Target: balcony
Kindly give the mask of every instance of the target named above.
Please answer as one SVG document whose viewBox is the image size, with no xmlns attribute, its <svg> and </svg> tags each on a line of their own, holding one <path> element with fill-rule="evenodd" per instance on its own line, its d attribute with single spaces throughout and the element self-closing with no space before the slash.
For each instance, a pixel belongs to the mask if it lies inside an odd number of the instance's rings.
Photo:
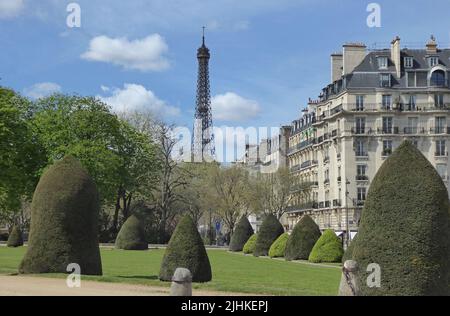
<svg viewBox="0 0 450 316">
<path fill-rule="evenodd" d="M 329 185 L 330 183 L 330 179 L 325 179 L 324 181 L 324 185 Z"/>
<path fill-rule="evenodd" d="M 312 202 L 301 203 L 303 204 L 289 206 L 287 209 L 288 212 L 298 212 L 315 209 L 318 209 L 318 203 L 314 201 L 310 201 Z"/>
<path fill-rule="evenodd" d="M 368 152 L 358 152 L 358 150 L 355 154 L 357 158 L 367 158 L 369 157 Z"/>
<path fill-rule="evenodd" d="M 383 157 L 387 157 L 391 155 L 392 153 L 392 148 L 385 148 L 384 150 L 383 148 L 382 155 Z"/>
<path fill-rule="evenodd" d="M 300 165 L 296 165 L 292 167 L 291 166 L 290 171 L 291 173 L 296 172 L 301 170 L 301 166 Z"/>
<path fill-rule="evenodd" d="M 363 207 L 365 204 L 365 200 L 356 200 L 355 202 L 355 206 L 359 207 Z"/>
<path fill-rule="evenodd" d="M 323 162 L 325 164 L 329 162 L 330 161 L 330 157 L 329 156 L 325 156 L 327 157 L 324 157 Z"/>
<path fill-rule="evenodd" d="M 341 207 L 342 205 L 342 201 L 339 199 L 335 199 L 337 200 L 333 200 L 333 207 Z"/>
<path fill-rule="evenodd" d="M 325 201 L 325 208 L 330 208 L 331 206 L 331 202 L 329 201 Z"/>
<path fill-rule="evenodd" d="M 356 177 L 356 181 L 367 181 L 369 180 L 368 176 L 364 175 L 357 175 Z"/>
<path fill-rule="evenodd" d="M 435 152 L 435 157 L 438 158 L 448 158 L 448 152 L 442 151 L 438 152 Z"/>
<path fill-rule="evenodd" d="M 434 135 L 445 134 L 450 134 L 450 129 L 449 127 L 441 126 L 439 127 L 431 127 L 430 130 L 430 134 L 436 134 Z"/>
</svg>

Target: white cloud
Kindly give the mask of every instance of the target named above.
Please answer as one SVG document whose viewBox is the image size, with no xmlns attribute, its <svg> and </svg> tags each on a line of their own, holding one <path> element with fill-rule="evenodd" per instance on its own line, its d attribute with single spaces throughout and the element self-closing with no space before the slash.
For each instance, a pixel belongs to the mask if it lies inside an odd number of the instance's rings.
<svg viewBox="0 0 450 316">
<path fill-rule="evenodd" d="M 21 12 L 24 8 L 24 0 L 0 0 L 0 19 L 3 18 L 11 18 L 15 17 L 21 13 Z"/>
<path fill-rule="evenodd" d="M 228 92 L 221 95 L 217 95 L 212 98 L 212 105 L 213 115 L 214 119 L 222 121 L 245 121 L 251 119 L 257 118 L 260 114 L 261 110 L 260 106 L 257 101 L 246 99 L 232 92 Z"/>
<path fill-rule="evenodd" d="M 106 97 L 98 96 L 102 101 L 111 106 L 112 110 L 119 113 L 123 112 L 150 111 L 156 115 L 165 117 L 170 116 L 178 116 L 180 113 L 180 109 L 169 105 L 164 101 L 159 99 L 151 90 L 147 90 L 143 85 L 125 83 L 123 89 L 114 88 L 114 89 L 102 86 L 102 90 L 105 92 L 112 90 L 112 95 Z"/>
<path fill-rule="evenodd" d="M 49 82 L 42 82 L 44 83 L 39 83 L 35 84 L 32 86 L 24 89 L 24 94 L 29 97 L 33 99 L 38 99 L 46 97 L 55 93 L 58 93 L 62 91 L 62 88 L 58 84 Z"/>
<path fill-rule="evenodd" d="M 115 65 L 121 66 L 127 69 L 139 70 L 144 72 L 153 71 L 161 71 L 170 67 L 170 63 L 164 54 L 168 52 L 168 46 L 163 38 L 158 34 L 153 34 L 142 39 L 138 39 L 130 41 L 126 38 L 110 38 L 106 36 L 100 36 L 93 38 L 90 42 L 89 50 L 80 56 L 85 60 L 111 63 Z"/>
</svg>

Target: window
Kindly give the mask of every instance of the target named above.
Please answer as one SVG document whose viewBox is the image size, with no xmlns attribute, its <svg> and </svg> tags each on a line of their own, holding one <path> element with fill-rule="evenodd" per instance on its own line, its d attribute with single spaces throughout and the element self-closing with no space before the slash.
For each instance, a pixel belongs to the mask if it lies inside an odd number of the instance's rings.
<svg viewBox="0 0 450 316">
<path fill-rule="evenodd" d="M 410 95 L 409 98 L 408 110 L 411 111 L 415 111 L 416 109 L 416 102 L 417 98 L 416 95 Z"/>
<path fill-rule="evenodd" d="M 356 156 L 359 157 L 366 157 L 367 155 L 365 151 L 365 148 L 363 140 L 357 138 L 355 146 L 356 152 Z"/>
<path fill-rule="evenodd" d="M 430 85 L 433 86 L 440 86 L 438 87 L 446 86 L 445 73 L 445 72 L 441 70 L 437 70 L 433 72 L 431 77 L 430 80 Z"/>
<path fill-rule="evenodd" d="M 416 87 L 416 73 L 414 72 L 407 72 L 408 83 L 408 87 Z"/>
<path fill-rule="evenodd" d="M 364 202 L 366 199 L 366 193 L 367 189 L 364 187 L 360 187 L 362 188 L 357 188 L 357 198 L 358 202 Z"/>
<path fill-rule="evenodd" d="M 436 94 L 435 97 L 435 107 L 444 107 L 444 95 L 442 94 Z"/>
<path fill-rule="evenodd" d="M 388 155 L 392 154 L 392 148 L 393 148 L 392 144 L 392 140 L 384 140 L 383 143 L 383 151 L 382 155 L 385 156 L 390 156 Z"/>
<path fill-rule="evenodd" d="M 357 117 L 356 120 L 356 134 L 365 134 L 365 122 L 366 122 L 365 118 L 361 117 Z"/>
<path fill-rule="evenodd" d="M 389 74 L 380 74 L 380 87 L 390 88 L 391 86 L 391 75 Z"/>
<path fill-rule="evenodd" d="M 426 87 L 428 84 L 428 73 L 426 72 L 417 72 L 416 75 L 416 79 L 417 87 Z"/>
<path fill-rule="evenodd" d="M 357 95 L 356 98 L 356 111 L 364 111 L 364 96 L 362 95 Z"/>
<path fill-rule="evenodd" d="M 446 117 L 436 117 L 435 120 L 435 134 L 441 134 L 445 133 Z"/>
<path fill-rule="evenodd" d="M 329 171 L 327 168 L 324 173 L 325 184 L 329 183 L 330 182 L 329 177 Z"/>
<path fill-rule="evenodd" d="M 405 57 L 404 60 L 404 67 L 407 68 L 412 68 L 413 66 L 413 58 L 411 57 Z"/>
<path fill-rule="evenodd" d="M 378 57 L 378 65 L 379 69 L 387 69 L 388 65 L 388 58 L 386 57 Z"/>
<path fill-rule="evenodd" d="M 444 140 L 437 140 L 436 143 L 436 154 L 434 154 L 438 157 L 441 157 L 446 156 L 446 141 Z"/>
<path fill-rule="evenodd" d="M 433 67 L 437 65 L 439 61 L 438 57 L 434 56 L 428 58 L 429 67 Z"/>
<path fill-rule="evenodd" d="M 392 108 L 392 99 L 391 95 L 383 95 L 382 98 L 382 106 L 383 110 L 391 110 Z"/>
<path fill-rule="evenodd" d="M 392 134 L 393 132 L 393 118 L 391 117 L 383 117 L 382 120 L 383 124 L 382 129 L 383 134 Z"/>
<path fill-rule="evenodd" d="M 407 134 L 417 134 L 418 128 L 418 118 L 416 117 L 409 117 L 408 120 L 408 125 L 405 132 Z"/>
<path fill-rule="evenodd" d="M 367 180 L 366 172 L 367 170 L 367 166 L 365 165 L 357 165 L 357 173 L 356 180 L 358 181 L 362 181 Z"/>
</svg>

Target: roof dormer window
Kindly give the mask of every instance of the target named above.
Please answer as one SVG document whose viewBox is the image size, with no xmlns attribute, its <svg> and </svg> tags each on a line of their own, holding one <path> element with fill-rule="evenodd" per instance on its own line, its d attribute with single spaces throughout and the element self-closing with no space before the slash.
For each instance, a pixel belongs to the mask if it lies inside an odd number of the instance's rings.
<svg viewBox="0 0 450 316">
<path fill-rule="evenodd" d="M 428 57 L 428 61 L 429 67 L 433 67 L 437 65 L 438 65 L 439 61 L 439 58 L 436 56 L 430 56 L 432 57 Z"/>
<path fill-rule="evenodd" d="M 411 57 L 405 57 L 404 60 L 404 67 L 407 68 L 413 68 L 413 58 Z"/>
<path fill-rule="evenodd" d="M 388 58 L 384 56 L 382 56 L 377 58 L 378 62 L 378 68 L 381 69 L 387 69 L 388 67 Z"/>
</svg>

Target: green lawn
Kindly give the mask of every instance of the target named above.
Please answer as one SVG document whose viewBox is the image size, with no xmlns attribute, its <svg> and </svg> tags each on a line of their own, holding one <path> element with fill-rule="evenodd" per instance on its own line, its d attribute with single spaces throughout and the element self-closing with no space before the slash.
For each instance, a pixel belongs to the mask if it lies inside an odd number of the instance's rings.
<svg viewBox="0 0 450 316">
<path fill-rule="evenodd" d="M 304 263 L 288 262 L 264 258 L 258 258 L 232 253 L 222 250 L 209 250 L 208 254 L 211 262 L 213 273 L 213 281 L 205 284 L 194 284 L 194 288 L 222 291 L 276 295 L 337 295 L 340 277 L 340 269 L 335 266 L 325 267 Z M 134 251 L 125 251 L 101 249 L 104 277 L 84 277 L 84 279 L 95 280 L 106 282 L 115 282 L 162 286 L 169 286 L 170 284 L 159 281 L 157 277 L 164 250 Z M 0 246 L 0 274 L 7 274 L 16 273 L 19 263 L 25 252 L 25 248 L 12 249 Z M 64 277 L 61 275 L 45 275 L 53 277 Z"/>
</svg>

